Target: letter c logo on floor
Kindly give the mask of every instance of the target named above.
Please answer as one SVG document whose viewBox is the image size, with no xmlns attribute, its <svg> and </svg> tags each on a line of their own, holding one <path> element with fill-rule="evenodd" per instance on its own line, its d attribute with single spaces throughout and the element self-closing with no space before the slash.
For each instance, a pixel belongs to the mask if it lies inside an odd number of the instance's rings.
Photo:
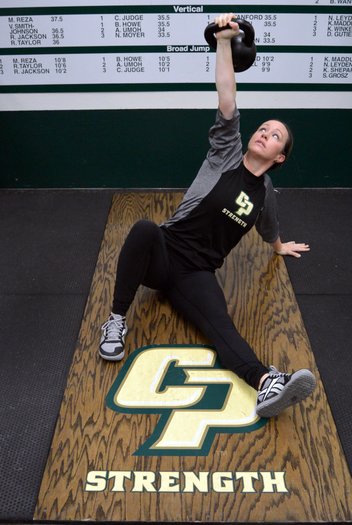
<svg viewBox="0 0 352 525">
<path fill-rule="evenodd" d="M 133 455 L 146 456 L 177 455 L 203 456 L 208 455 L 216 433 L 242 433 L 256 430 L 264 425 L 268 420 L 257 417 L 255 409 L 257 392 L 232 372 L 221 368 L 214 349 L 203 345 L 146 346 L 133 352 L 120 371 L 106 398 L 107 406 L 116 412 L 132 414 L 149 413 L 162 414 L 152 434 Z"/>
</svg>

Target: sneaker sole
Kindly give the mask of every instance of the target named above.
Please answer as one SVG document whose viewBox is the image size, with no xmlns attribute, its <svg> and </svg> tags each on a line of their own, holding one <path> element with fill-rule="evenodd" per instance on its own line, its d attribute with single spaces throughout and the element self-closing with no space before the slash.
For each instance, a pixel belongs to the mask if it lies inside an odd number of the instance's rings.
<svg viewBox="0 0 352 525">
<path fill-rule="evenodd" d="M 264 401 L 257 407 L 256 412 L 259 417 L 274 417 L 290 406 L 302 401 L 312 393 L 316 385 L 316 381 L 314 375 L 308 370 L 299 370 L 293 374 L 288 384 L 275 398 Z"/>
<path fill-rule="evenodd" d="M 117 355 L 111 355 L 103 354 L 101 351 L 101 349 L 99 349 L 99 354 L 102 359 L 109 361 L 119 361 L 123 359 L 125 355 L 125 352 L 123 351 Z"/>
</svg>

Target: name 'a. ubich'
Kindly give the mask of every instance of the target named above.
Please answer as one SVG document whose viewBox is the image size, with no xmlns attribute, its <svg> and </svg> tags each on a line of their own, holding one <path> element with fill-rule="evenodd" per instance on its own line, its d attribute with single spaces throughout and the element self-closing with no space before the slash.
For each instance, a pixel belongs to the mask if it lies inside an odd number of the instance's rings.
<svg viewBox="0 0 352 525">
<path fill-rule="evenodd" d="M 226 493 L 240 492 L 245 493 L 288 493 L 285 481 L 285 471 L 274 472 L 234 472 L 230 471 L 214 472 L 203 471 L 197 473 L 190 471 L 161 471 L 157 472 L 149 471 L 102 471 L 89 471 L 86 480 L 85 491 L 92 492 L 149 492 L 168 493 L 172 492 L 193 493 L 197 491 L 203 493 L 213 492 Z"/>
</svg>

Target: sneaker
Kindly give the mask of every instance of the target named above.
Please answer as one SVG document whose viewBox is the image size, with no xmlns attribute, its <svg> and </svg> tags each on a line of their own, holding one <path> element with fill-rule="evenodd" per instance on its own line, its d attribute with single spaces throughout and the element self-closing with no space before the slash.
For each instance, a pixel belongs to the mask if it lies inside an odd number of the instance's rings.
<svg viewBox="0 0 352 525">
<path fill-rule="evenodd" d="M 312 393 L 316 385 L 316 381 L 314 376 L 309 370 L 303 369 L 291 374 L 282 373 L 272 366 L 270 368 L 269 375 L 264 381 L 258 393 L 256 412 L 261 417 L 271 417 L 275 416 L 288 407 L 303 400 Z"/>
<path fill-rule="evenodd" d="M 125 354 L 124 351 L 125 337 L 127 333 L 127 328 L 125 318 L 119 315 L 112 315 L 111 313 L 106 323 L 103 324 L 101 328 L 103 333 L 100 341 L 99 354 L 104 360 L 117 361 L 122 360 Z"/>
</svg>

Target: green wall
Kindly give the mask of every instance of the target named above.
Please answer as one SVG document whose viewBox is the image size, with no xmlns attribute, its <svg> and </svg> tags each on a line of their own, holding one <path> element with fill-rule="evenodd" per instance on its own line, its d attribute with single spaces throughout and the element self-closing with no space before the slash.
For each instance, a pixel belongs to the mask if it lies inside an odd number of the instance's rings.
<svg viewBox="0 0 352 525">
<path fill-rule="evenodd" d="M 0 178 L 0 187 L 8 188 L 183 188 L 188 186 L 194 177 L 207 151 L 207 131 L 214 119 L 215 110 L 132 110 L 78 111 L 28 111 L 0 113 L 0 122 L 2 171 Z M 268 118 L 278 118 L 286 121 L 292 128 L 295 138 L 295 145 L 293 153 L 285 168 L 272 173 L 273 184 L 278 187 L 351 187 L 351 132 L 352 110 L 241 110 L 241 126 L 244 145 L 258 124 Z"/>
</svg>

